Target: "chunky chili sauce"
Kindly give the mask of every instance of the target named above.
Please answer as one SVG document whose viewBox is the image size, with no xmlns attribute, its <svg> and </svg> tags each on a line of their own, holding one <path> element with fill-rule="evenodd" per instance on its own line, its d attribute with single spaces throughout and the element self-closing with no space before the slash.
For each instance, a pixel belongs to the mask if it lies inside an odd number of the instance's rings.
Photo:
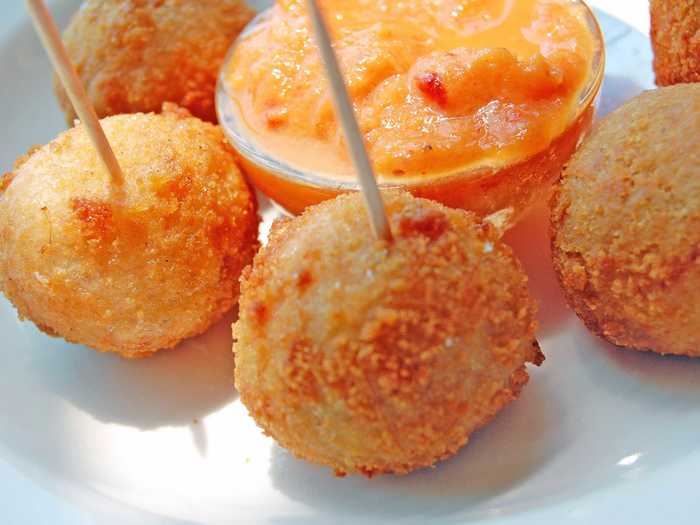
<svg viewBox="0 0 700 525">
<path fill-rule="evenodd" d="M 375 169 L 383 176 L 412 177 L 450 173 L 472 167 L 505 166 L 542 151 L 570 125 L 580 96 L 589 79 L 595 44 L 581 5 L 565 0 L 325 0 L 321 1 Z M 353 173 L 334 112 L 329 91 L 302 0 L 279 0 L 260 24 L 238 46 L 225 73 L 229 92 L 252 139 L 267 153 L 303 170 L 343 177 Z"/>
</svg>

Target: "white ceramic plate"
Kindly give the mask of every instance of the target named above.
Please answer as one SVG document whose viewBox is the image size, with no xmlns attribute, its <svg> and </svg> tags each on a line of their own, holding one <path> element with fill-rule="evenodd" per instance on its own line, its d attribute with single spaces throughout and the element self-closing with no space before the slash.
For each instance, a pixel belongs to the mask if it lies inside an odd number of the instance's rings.
<svg viewBox="0 0 700 525">
<path fill-rule="evenodd" d="M 231 386 L 233 365 L 228 318 L 203 336 L 146 361 L 130 362 L 45 337 L 29 323 L 19 323 L 9 303 L 0 299 L 0 523 L 130 524 L 173 523 L 275 523 L 280 524 L 361 523 L 464 523 L 488 519 L 495 523 L 698 523 L 697 477 L 700 470 L 700 361 L 660 357 L 616 349 L 589 335 L 565 306 L 550 268 L 545 213 L 540 209 L 508 236 L 531 276 L 532 289 L 542 303 L 540 339 L 548 361 L 533 376 L 521 399 L 502 413 L 457 456 L 436 468 L 404 477 L 334 479 L 328 471 L 296 460 L 259 432 Z M 51 92 L 49 67 L 17 0 L 0 7 L 0 69 L 2 73 L 0 169 L 9 170 L 14 158 L 33 144 L 49 142 L 64 126 Z M 599 13 L 608 39 L 608 70 L 600 111 L 607 112 L 652 83 L 646 1 L 599 2 L 612 16 Z M 60 22 L 64 24 L 78 0 L 53 1 L 52 7 Z"/>
</svg>

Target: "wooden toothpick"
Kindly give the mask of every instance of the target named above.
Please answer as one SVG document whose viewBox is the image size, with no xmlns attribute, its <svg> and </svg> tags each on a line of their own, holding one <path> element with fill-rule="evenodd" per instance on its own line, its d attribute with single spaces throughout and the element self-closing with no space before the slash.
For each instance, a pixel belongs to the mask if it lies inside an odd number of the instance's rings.
<svg viewBox="0 0 700 525">
<path fill-rule="evenodd" d="M 353 107 L 334 51 L 332 47 L 330 36 L 324 19 L 316 0 L 307 0 L 307 3 L 321 56 L 331 85 L 331 91 L 336 111 L 342 126 L 349 148 L 353 164 L 357 173 L 366 204 L 373 231 L 377 238 L 390 241 L 392 236 L 386 213 L 385 207 L 377 184 L 375 175 L 365 147 L 364 141 L 356 119 Z"/>
<path fill-rule="evenodd" d="M 50 13 L 42 0 L 26 0 L 27 6 L 34 23 L 36 31 L 67 93 L 76 112 L 86 129 L 91 140 L 104 164 L 111 175 L 114 184 L 121 186 L 124 180 L 123 173 L 101 126 L 94 109 L 88 98 L 84 88 L 69 58 L 64 46 L 58 29 Z"/>
</svg>

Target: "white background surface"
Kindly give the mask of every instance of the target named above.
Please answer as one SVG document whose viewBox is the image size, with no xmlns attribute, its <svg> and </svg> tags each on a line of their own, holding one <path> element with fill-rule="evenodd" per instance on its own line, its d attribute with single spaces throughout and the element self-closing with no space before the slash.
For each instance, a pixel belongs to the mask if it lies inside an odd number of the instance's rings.
<svg viewBox="0 0 700 525">
<path fill-rule="evenodd" d="M 508 237 L 530 274 L 533 291 L 542 303 L 540 339 L 548 359 L 519 400 L 476 437 L 464 451 L 435 470 L 398 478 L 336 480 L 327 472 L 294 459 L 260 435 L 231 388 L 232 361 L 227 319 L 203 337 L 188 342 L 184 347 L 137 364 L 74 347 L 42 335 L 29 323 L 20 323 L 4 299 L 0 305 L 0 523 L 102 524 L 257 523 L 300 524 L 329 523 L 464 523 L 482 520 L 500 524 L 585 523 L 697 523 L 700 456 L 697 438 L 700 427 L 700 363 L 684 359 L 662 358 L 614 349 L 590 336 L 564 305 L 549 266 L 544 213 L 536 213 Z M 49 66 L 23 15 L 20 0 L 9 0 L 0 6 L 0 69 L 2 73 L 0 170 L 9 170 L 13 159 L 32 145 L 49 141 L 65 126 L 49 87 Z M 652 87 L 646 1 L 612 2 L 590 2 L 614 16 L 600 16 L 608 42 L 608 66 L 601 109 L 604 114 L 644 88 Z M 59 21 L 64 23 L 77 0 L 52 2 Z"/>
</svg>

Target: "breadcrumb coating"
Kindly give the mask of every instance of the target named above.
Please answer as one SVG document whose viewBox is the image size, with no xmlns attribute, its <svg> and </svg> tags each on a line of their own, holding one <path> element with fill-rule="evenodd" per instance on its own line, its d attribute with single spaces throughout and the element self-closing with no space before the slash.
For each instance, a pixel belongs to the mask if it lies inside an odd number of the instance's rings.
<svg viewBox="0 0 700 525">
<path fill-rule="evenodd" d="M 242 29 L 253 18 L 254 12 L 243 0 L 86 0 L 74 16 L 64 35 L 64 42 L 99 116 L 104 117 L 121 113 L 158 112 L 164 102 L 171 102 L 188 109 L 194 116 L 216 123 L 214 96 L 218 72 L 229 47 Z M 70 126 L 76 117 L 69 99 L 59 82 L 55 80 L 56 93 Z"/>
<path fill-rule="evenodd" d="M 657 84 L 661 86 L 700 81 L 700 2 L 693 0 L 650 0 L 651 24 L 651 37 L 654 54 L 654 66 Z"/>
<path fill-rule="evenodd" d="M 117 115 L 101 121 L 125 175 L 124 196 L 117 194 L 82 125 L 67 131 L 47 145 L 18 160 L 14 171 L 3 178 L 0 194 L 0 289 L 15 306 L 20 317 L 30 319 L 45 332 L 103 351 L 117 352 L 127 357 L 141 357 L 159 349 L 172 347 L 185 338 L 203 332 L 233 306 L 238 297 L 240 271 L 250 262 L 257 248 L 258 221 L 254 199 L 235 164 L 233 153 L 218 127 L 178 113 Z"/>
<path fill-rule="evenodd" d="M 403 474 L 449 457 L 465 444 L 473 431 L 488 422 L 505 405 L 516 398 L 528 379 L 525 363 L 540 364 L 543 358 L 534 336 L 536 306 L 527 289 L 527 279 L 508 247 L 501 243 L 493 227 L 480 224 L 473 215 L 395 191 L 383 193 L 395 239 L 391 244 L 373 239 L 360 194 L 345 195 L 310 208 L 301 217 L 275 222 L 269 241 L 243 275 L 239 322 L 235 323 L 236 384 L 244 404 L 264 431 L 300 458 L 332 467 L 338 475 L 392 473 Z"/>
<path fill-rule="evenodd" d="M 697 151 L 696 138 L 700 132 L 700 84 L 685 84 L 643 93 L 603 120 L 575 156 L 565 171 L 553 202 L 552 235 L 554 266 L 569 303 L 592 331 L 617 345 L 667 354 L 700 356 L 700 232 L 700 157 Z"/>
</svg>

